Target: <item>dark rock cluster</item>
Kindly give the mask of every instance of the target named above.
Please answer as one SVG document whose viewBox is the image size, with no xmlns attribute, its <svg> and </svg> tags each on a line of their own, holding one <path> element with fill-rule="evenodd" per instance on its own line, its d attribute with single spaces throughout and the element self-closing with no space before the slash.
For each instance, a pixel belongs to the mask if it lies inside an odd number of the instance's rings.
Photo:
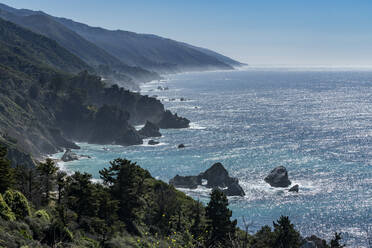
<svg viewBox="0 0 372 248">
<path fill-rule="evenodd" d="M 141 136 L 145 138 L 152 137 L 160 137 L 162 136 L 159 130 L 159 127 L 155 124 L 149 121 L 147 121 L 144 127 L 137 132 L 141 135 Z"/>
<path fill-rule="evenodd" d="M 195 189 L 198 185 L 202 185 L 204 180 L 208 181 L 205 186 L 209 188 L 222 188 L 225 194 L 229 196 L 244 196 L 245 194 L 244 190 L 241 187 L 237 178 L 230 177 L 227 171 L 221 163 L 214 163 L 210 168 L 196 176 L 181 176 L 177 175 L 172 179 L 168 182 L 176 187 Z"/>
</svg>

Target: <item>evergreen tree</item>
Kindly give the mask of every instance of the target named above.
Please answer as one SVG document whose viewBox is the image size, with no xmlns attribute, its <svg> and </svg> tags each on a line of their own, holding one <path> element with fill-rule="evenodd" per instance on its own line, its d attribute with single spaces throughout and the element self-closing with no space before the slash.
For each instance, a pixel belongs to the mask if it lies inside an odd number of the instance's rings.
<svg viewBox="0 0 372 248">
<path fill-rule="evenodd" d="M 97 214 L 99 209 L 99 205 L 96 191 L 95 186 L 91 181 L 92 177 L 90 174 L 86 173 L 75 172 L 74 174 L 67 179 L 68 183 L 66 190 L 67 202 L 70 209 L 76 212 L 78 224 L 80 222 L 83 216 L 95 217 Z"/>
<path fill-rule="evenodd" d="M 124 221 L 130 233 L 140 234 L 134 224 L 134 220 L 136 219 L 136 212 L 142 206 L 143 202 L 140 197 L 142 193 L 144 181 L 147 178 L 151 178 L 150 173 L 137 165 L 137 164 L 125 159 L 116 159 L 109 163 L 112 165 L 107 169 L 105 168 L 99 172 L 104 184 L 109 186 L 113 198 L 119 201 L 118 217 L 123 221 Z"/>
<path fill-rule="evenodd" d="M 277 223 L 273 222 L 274 228 L 275 241 L 275 245 L 274 246 L 278 248 L 296 248 L 300 246 L 301 242 L 301 238 L 299 232 L 295 230 L 294 226 L 290 221 L 288 216 L 281 216 Z"/>
<path fill-rule="evenodd" d="M 208 220 L 207 227 L 207 231 L 209 232 L 207 240 L 207 247 L 219 246 L 223 246 L 227 247 L 231 244 L 231 240 L 235 234 L 235 231 L 237 222 L 236 220 L 232 221 L 230 219 L 232 215 L 232 211 L 228 207 L 228 200 L 225 194 L 221 190 L 217 189 L 213 189 L 210 200 L 206 208 L 206 217 Z"/>
<path fill-rule="evenodd" d="M 8 189 L 13 186 L 14 182 L 14 171 L 9 160 L 6 157 L 7 153 L 7 149 L 4 147 L 0 147 L 0 193 L 3 193 Z"/>
<path fill-rule="evenodd" d="M 50 196 L 50 192 L 53 186 L 55 179 L 56 172 L 58 171 L 58 167 L 57 167 L 52 159 L 48 158 L 47 158 L 45 162 L 46 163 L 40 163 L 37 167 L 38 170 L 42 177 L 44 189 L 44 204 L 47 205 L 49 204 Z"/>
</svg>

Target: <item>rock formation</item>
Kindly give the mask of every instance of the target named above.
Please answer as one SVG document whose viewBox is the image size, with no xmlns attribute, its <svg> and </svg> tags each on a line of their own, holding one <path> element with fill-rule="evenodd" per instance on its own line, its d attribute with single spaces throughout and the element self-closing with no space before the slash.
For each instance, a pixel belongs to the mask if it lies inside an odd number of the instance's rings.
<svg viewBox="0 0 372 248">
<path fill-rule="evenodd" d="M 159 142 L 154 140 L 149 140 L 148 143 L 148 145 L 155 145 L 159 144 Z"/>
<path fill-rule="evenodd" d="M 298 194 L 299 190 L 299 185 L 297 184 L 295 185 L 288 190 L 290 192 L 297 192 Z"/>
<path fill-rule="evenodd" d="M 159 127 L 153 123 L 149 121 L 147 121 L 144 127 L 138 131 L 138 132 L 141 136 L 145 138 L 152 137 L 160 137 L 162 136 L 160 132 L 159 131 Z"/>
<path fill-rule="evenodd" d="M 288 187 L 291 183 L 291 182 L 288 178 L 288 173 L 285 167 L 283 166 L 279 166 L 275 168 L 274 168 L 267 177 L 265 177 L 264 181 L 268 183 L 273 187 Z"/>
<path fill-rule="evenodd" d="M 161 120 L 157 123 L 159 127 L 164 129 L 173 128 L 185 128 L 189 127 L 189 125 L 190 121 L 188 119 L 181 117 L 180 117 L 176 114 L 173 115 L 169 110 L 166 110 L 162 116 Z"/>
<path fill-rule="evenodd" d="M 177 175 L 172 179 L 168 182 L 176 187 L 195 189 L 198 185 L 202 185 L 202 181 L 207 179 L 207 183 L 205 186 L 209 188 L 222 188 L 225 194 L 229 196 L 245 196 L 244 190 L 240 186 L 237 178 L 230 177 L 227 171 L 221 163 L 215 163 L 208 169 L 204 172 L 196 176 L 181 176 Z"/>
<path fill-rule="evenodd" d="M 75 153 L 73 152 L 69 149 L 68 148 L 61 158 L 62 161 L 66 162 L 75 161 L 73 160 L 78 160 L 79 158 L 79 156 Z"/>
</svg>

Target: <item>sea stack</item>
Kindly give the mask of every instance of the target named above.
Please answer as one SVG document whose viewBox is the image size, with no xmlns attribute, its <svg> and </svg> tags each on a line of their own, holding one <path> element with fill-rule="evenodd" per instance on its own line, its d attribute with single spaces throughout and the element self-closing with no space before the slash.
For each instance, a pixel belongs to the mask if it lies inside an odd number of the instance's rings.
<svg viewBox="0 0 372 248">
<path fill-rule="evenodd" d="M 239 184 L 239 182 L 237 178 L 230 177 L 227 171 L 221 163 L 214 163 L 210 168 L 196 176 L 181 176 L 177 175 L 168 182 L 175 187 L 195 189 L 198 185 L 202 185 L 203 180 L 206 180 L 207 182 L 205 186 L 208 188 L 219 188 L 223 189 L 223 192 L 228 196 L 244 196 L 245 192 Z"/>
<path fill-rule="evenodd" d="M 283 166 L 279 166 L 275 168 L 274 168 L 267 177 L 264 178 L 265 182 L 269 183 L 272 187 L 287 187 L 292 184 L 288 177 L 288 173 L 285 167 Z"/>
</svg>

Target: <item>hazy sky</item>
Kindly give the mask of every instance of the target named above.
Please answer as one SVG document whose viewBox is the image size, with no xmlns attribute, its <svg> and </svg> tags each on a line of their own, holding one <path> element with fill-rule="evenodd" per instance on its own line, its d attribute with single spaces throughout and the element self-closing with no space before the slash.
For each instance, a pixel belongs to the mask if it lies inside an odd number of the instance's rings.
<svg viewBox="0 0 372 248">
<path fill-rule="evenodd" d="M 99 26 L 111 29 L 119 29 L 145 33 L 151 33 L 215 50 L 231 57 L 250 64 L 286 64 L 317 65 L 372 65 L 372 0 L 351 0 L 347 1 L 339 0 L 308 0 L 304 1 L 274 0 L 158 0 L 137 0 L 131 1 L 119 0 L 0 0 L 0 2 L 18 8 L 26 8 L 36 10 L 41 10 L 53 15 L 67 17 L 94 26 Z"/>
</svg>

